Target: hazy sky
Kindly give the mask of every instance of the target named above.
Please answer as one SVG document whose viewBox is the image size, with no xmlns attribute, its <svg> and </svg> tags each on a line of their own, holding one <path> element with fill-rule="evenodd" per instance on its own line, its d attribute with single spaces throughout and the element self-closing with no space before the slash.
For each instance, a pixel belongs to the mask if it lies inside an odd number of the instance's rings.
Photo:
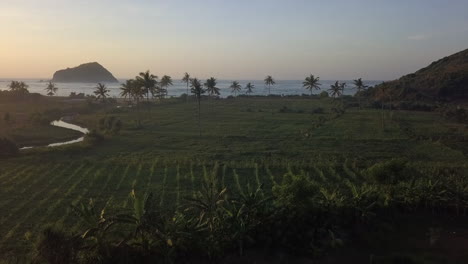
<svg viewBox="0 0 468 264">
<path fill-rule="evenodd" d="M 358 77 L 377 80 L 393 79 L 418 69 L 439 58 L 468 48 L 468 0 L 251 0 L 20 0 L 0 0 L 0 78 L 50 78 L 57 69 L 76 66 L 84 62 L 98 61 L 119 78 L 131 77 L 140 71 L 148 69 L 158 75 L 168 74 L 179 80 L 185 70 L 200 78 L 212 76 L 224 79 L 261 79 L 269 73 L 278 79 L 302 79 L 310 73 L 318 75 L 323 79 L 348 79 Z"/>
</svg>

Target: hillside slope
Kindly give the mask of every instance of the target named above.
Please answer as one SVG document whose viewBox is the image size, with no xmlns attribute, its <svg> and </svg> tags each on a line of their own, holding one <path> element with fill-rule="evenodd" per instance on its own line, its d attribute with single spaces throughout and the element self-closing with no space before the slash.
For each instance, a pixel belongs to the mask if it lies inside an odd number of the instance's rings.
<svg viewBox="0 0 468 264">
<path fill-rule="evenodd" d="M 389 82 L 376 86 L 375 91 L 385 85 L 386 90 L 391 94 L 393 98 L 408 99 L 440 99 L 452 101 L 455 100 L 468 100 L 468 49 L 434 62 L 428 66 L 419 70 L 415 73 L 404 76 L 397 80 Z M 378 97 L 378 92 L 376 91 L 375 96 Z"/>
</svg>

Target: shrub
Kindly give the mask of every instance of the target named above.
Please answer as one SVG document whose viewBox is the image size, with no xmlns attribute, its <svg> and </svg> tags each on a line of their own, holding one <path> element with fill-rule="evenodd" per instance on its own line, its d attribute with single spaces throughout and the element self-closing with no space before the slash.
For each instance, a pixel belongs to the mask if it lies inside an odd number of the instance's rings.
<svg viewBox="0 0 468 264">
<path fill-rule="evenodd" d="M 89 144 L 91 145 L 95 145 L 101 143 L 105 139 L 103 135 L 96 130 L 94 129 L 89 132 L 89 133 L 85 135 L 84 142 Z"/>
<path fill-rule="evenodd" d="M 325 110 L 321 107 L 317 107 L 316 109 L 315 107 L 312 111 L 313 114 L 324 114 L 325 112 Z"/>
<path fill-rule="evenodd" d="M 398 108 L 402 110 L 419 111 L 427 111 L 425 112 L 433 111 L 435 110 L 435 106 L 431 104 L 422 103 L 416 102 L 401 102 L 400 104 L 399 102 Z"/>
<path fill-rule="evenodd" d="M 308 176 L 303 173 L 295 175 L 296 174 L 288 173 L 284 175 L 282 183 L 273 187 L 272 190 L 273 194 L 275 197 L 275 204 L 280 207 L 288 208 L 300 211 L 307 211 L 307 209 L 311 207 L 313 203 L 312 198 L 318 192 L 318 187 L 312 182 Z"/>
<path fill-rule="evenodd" d="M 324 91 L 323 91 L 319 94 L 320 98 L 328 98 L 329 96 L 328 92 Z"/>
<path fill-rule="evenodd" d="M 98 123 L 98 130 L 106 134 L 115 134 L 119 133 L 122 127 L 122 121 L 114 116 L 108 116 L 110 117 L 105 117 L 100 119 Z"/>
<path fill-rule="evenodd" d="M 83 93 L 78 93 L 78 94 L 75 92 L 71 92 L 69 96 L 70 98 L 75 99 L 85 99 L 85 94 Z"/>
<path fill-rule="evenodd" d="M 409 165 L 407 160 L 403 159 L 392 159 L 392 160 L 381 162 L 376 164 L 369 168 L 364 171 L 364 175 L 371 181 L 381 184 L 396 184 L 403 181 L 408 180 L 415 177 L 419 175 L 419 172 Z"/>
<path fill-rule="evenodd" d="M 6 112 L 3 117 L 4 124 L 5 123 L 7 124 L 10 123 L 11 119 L 10 113 L 8 112 Z"/>
<path fill-rule="evenodd" d="M 81 245 L 81 240 L 76 237 L 72 237 L 67 234 L 63 231 L 57 229 L 53 227 L 46 227 L 42 232 L 36 244 L 36 260 L 43 261 L 46 263 L 54 264 L 69 263 L 77 263 L 77 256 L 78 250 Z"/>
<path fill-rule="evenodd" d="M 0 157 L 9 157 L 17 155 L 19 153 L 19 149 L 17 145 L 12 141 L 6 138 L 0 138 Z"/>
<path fill-rule="evenodd" d="M 282 113 L 286 113 L 291 112 L 291 108 L 290 110 L 287 106 L 281 106 L 283 107 L 279 109 L 279 112 Z"/>
</svg>

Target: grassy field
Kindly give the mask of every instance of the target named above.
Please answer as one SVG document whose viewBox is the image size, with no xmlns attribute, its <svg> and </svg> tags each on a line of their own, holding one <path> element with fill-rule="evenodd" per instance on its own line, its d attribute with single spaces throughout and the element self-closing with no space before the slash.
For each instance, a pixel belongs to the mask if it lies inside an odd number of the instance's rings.
<svg viewBox="0 0 468 264">
<path fill-rule="evenodd" d="M 8 137 L 12 139 L 17 143 L 19 147 L 32 146 L 41 146 L 56 142 L 65 141 L 78 137 L 80 134 L 74 131 L 48 125 L 49 121 L 55 120 L 63 116 L 76 113 L 81 111 L 85 112 L 86 103 L 82 101 L 65 100 L 62 98 L 52 98 L 38 97 L 30 100 L 18 100 L 9 102 L 4 100 L 0 100 L 0 137 Z"/>
<path fill-rule="evenodd" d="M 302 171 L 319 182 L 360 181 L 361 171 L 379 161 L 404 157 L 421 170 L 435 168 L 453 169 L 466 172 L 468 128 L 464 125 L 443 120 L 434 112 L 385 111 L 383 128 L 381 110 L 348 108 L 344 114 L 337 114 L 332 110 L 337 103 L 331 99 L 300 97 L 289 98 L 253 97 L 202 101 L 201 124 L 201 137 L 198 130 L 196 102 L 173 99 L 137 110 L 132 108 L 109 106 L 87 106 L 84 101 L 72 107 L 56 98 L 54 106 L 61 113 L 82 113 L 73 121 L 89 128 L 97 127 L 100 119 L 112 116 L 122 121 L 123 127 L 117 135 L 107 135 L 103 143 L 93 146 L 84 144 L 50 149 L 25 150 L 19 157 L 0 161 L 0 249 L 3 255 L 29 251 L 38 232 L 46 225 L 55 224 L 78 230 L 79 223 L 70 210 L 70 205 L 94 199 L 99 208 L 128 205 L 128 195 L 133 188 L 142 193 L 154 193 L 166 207 L 176 207 L 185 197 L 193 195 L 208 174 L 215 173 L 221 184 L 229 187 L 231 191 L 241 193 L 249 186 L 264 184 L 266 190 L 281 180 L 286 172 L 298 173 Z M 12 133 L 20 145 L 29 144 L 31 139 L 28 135 L 34 135 L 38 144 L 75 136 L 74 131 L 52 132 L 49 127 L 25 125 L 12 130 L 2 129 L 3 134 Z M 36 111 L 45 111 L 44 105 L 24 110 L 23 116 Z M 13 107 L 3 104 L 0 111 L 12 111 Z M 142 127 L 137 126 L 137 120 L 141 121 Z"/>
</svg>

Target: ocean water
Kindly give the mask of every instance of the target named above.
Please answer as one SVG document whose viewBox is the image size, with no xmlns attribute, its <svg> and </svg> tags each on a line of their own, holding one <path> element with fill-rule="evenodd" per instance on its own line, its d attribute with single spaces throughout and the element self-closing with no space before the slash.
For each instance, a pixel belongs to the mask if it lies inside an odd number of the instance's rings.
<svg viewBox="0 0 468 264">
<path fill-rule="evenodd" d="M 302 87 L 303 80 L 276 80 L 276 84 L 271 87 L 271 94 L 280 95 L 294 95 L 309 94 L 310 92 Z M 58 90 L 57 95 L 62 96 L 68 96 L 72 92 L 92 95 L 96 85 L 95 83 L 56 83 Z M 46 94 L 45 89 L 48 83 L 37 79 L 0 79 L 0 90 L 6 90 L 8 85 L 12 80 L 23 81 L 29 86 L 29 91 L 32 93 Z M 262 80 L 238 80 L 243 88 L 249 81 L 256 87 L 251 95 L 268 95 L 268 88 Z M 178 96 L 187 92 L 186 84 L 178 80 L 173 80 L 173 86 L 168 87 L 168 96 Z M 233 80 L 218 80 L 217 88 L 220 88 L 221 97 L 226 97 L 232 94 L 229 87 Z M 120 79 L 118 83 L 107 83 L 110 97 L 119 97 L 121 84 L 126 80 Z M 313 94 L 317 94 L 330 88 L 330 85 L 334 84 L 336 80 L 321 80 L 320 82 L 322 85 L 320 91 L 313 90 Z M 340 82 L 346 82 L 347 86 L 344 91 L 345 95 L 353 95 L 357 90 L 353 87 L 352 80 L 340 80 Z M 383 81 L 372 80 L 363 82 L 369 86 L 373 86 L 382 82 Z M 241 93 L 245 93 L 244 87 Z"/>
</svg>

